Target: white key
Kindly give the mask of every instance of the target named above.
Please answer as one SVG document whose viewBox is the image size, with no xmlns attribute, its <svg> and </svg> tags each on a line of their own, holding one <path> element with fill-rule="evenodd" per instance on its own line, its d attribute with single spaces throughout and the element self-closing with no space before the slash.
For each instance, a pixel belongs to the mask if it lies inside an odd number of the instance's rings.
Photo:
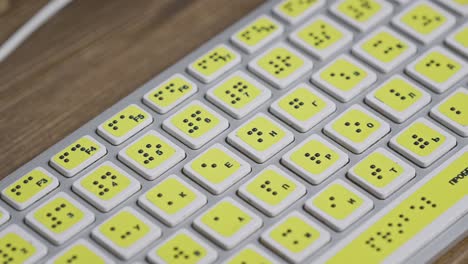
<svg viewBox="0 0 468 264">
<path fill-rule="evenodd" d="M 288 152 L 281 158 L 281 162 L 290 169 L 306 180 L 315 185 L 320 183 L 348 163 L 349 160 L 348 155 L 324 139 L 320 136 L 313 134 Z"/>
<path fill-rule="evenodd" d="M 463 137 L 468 137 L 468 107 L 467 109 L 468 89 L 463 87 L 456 90 L 448 96 L 441 102 L 432 108 L 430 112 L 431 117 L 435 119 L 455 132 Z"/>
<path fill-rule="evenodd" d="M 368 198 L 350 185 L 339 179 L 331 183 L 326 187 L 306 201 L 305 205 L 305 209 L 312 214 L 329 225 L 334 229 L 341 232 L 362 217 L 373 208 L 373 202 Z"/>
<path fill-rule="evenodd" d="M 383 148 L 378 148 L 363 159 L 358 163 L 348 170 L 347 177 L 352 180 L 377 197 L 381 199 L 385 199 L 405 184 L 415 176 L 415 169 L 390 152 Z"/>
<path fill-rule="evenodd" d="M 453 49 L 455 49 L 455 50 L 463 55 L 468 58 L 468 23 L 465 23 L 457 28 L 457 29 L 446 38 L 445 43 Z"/>
<path fill-rule="evenodd" d="M 102 263 L 111 264 L 116 263 L 110 259 L 110 257 L 105 254 L 99 249 L 88 241 L 84 239 L 80 239 L 64 249 L 56 255 L 46 262 L 46 264 L 54 264 L 58 263 L 59 259 L 68 263 L 87 261 L 91 260 L 96 263 Z M 87 254 L 82 257 L 80 254 Z"/>
<path fill-rule="evenodd" d="M 231 249 L 245 239 L 262 226 L 262 220 L 250 210 L 233 199 L 228 197 L 220 201 L 193 220 L 193 226 L 204 235 L 208 237 L 219 245 L 225 249 Z"/>
<path fill-rule="evenodd" d="M 17 256 L 23 259 L 21 263 L 24 264 L 31 264 L 38 263 L 47 253 L 47 247 L 40 242 L 28 232 L 14 223 L 6 228 L 0 231 L 0 240 L 2 243 L 2 249 L 4 249 L 4 245 L 9 242 L 12 242 L 11 249 L 3 251 L 2 253 L 6 260 L 10 255 L 12 259 L 11 261 L 5 261 L 5 263 L 20 263 L 13 260 Z M 20 246 L 23 250 L 13 251 L 12 249 Z"/>
</svg>

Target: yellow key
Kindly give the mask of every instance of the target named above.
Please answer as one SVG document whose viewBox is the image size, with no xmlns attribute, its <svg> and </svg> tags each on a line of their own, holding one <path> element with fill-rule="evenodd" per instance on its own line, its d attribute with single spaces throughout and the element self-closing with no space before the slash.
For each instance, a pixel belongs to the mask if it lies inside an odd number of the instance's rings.
<svg viewBox="0 0 468 264">
<path fill-rule="evenodd" d="M 206 203 L 206 197 L 186 182 L 175 176 L 172 175 L 167 178 L 152 188 L 139 198 L 139 204 L 144 208 L 169 226 L 175 226 L 189 216 L 195 212 Z"/>
<path fill-rule="evenodd" d="M 161 234 L 160 228 L 156 226 L 149 220 L 134 209 L 129 207 L 125 207 L 109 218 L 100 225 L 93 229 L 92 236 L 106 247 L 120 258 L 124 260 L 129 259 L 149 244 L 158 238 Z"/>
<path fill-rule="evenodd" d="M 331 12 L 354 27 L 361 31 L 365 31 L 372 27 L 380 21 L 392 13 L 393 7 L 392 5 L 384 1 L 376 0 L 342 0 L 336 2 L 331 8 Z"/>
<path fill-rule="evenodd" d="M 51 158 L 50 163 L 52 166 L 65 176 L 69 177 L 73 176 L 99 159 L 107 153 L 106 148 L 96 140 L 89 136 L 83 136 L 61 151 Z"/>
<path fill-rule="evenodd" d="M 468 149 L 467 146 L 429 175 L 427 175 L 400 196 L 390 205 L 381 210 L 379 214 L 373 217 L 361 226 L 357 232 L 351 236 L 344 239 L 321 258 L 316 261 L 320 263 L 380 263 L 384 262 L 393 263 L 401 263 L 450 226 L 467 212 L 468 181 L 462 177 L 466 176 L 468 154 Z M 398 254 L 393 254 L 404 246 L 411 240 L 411 246 Z"/>
<path fill-rule="evenodd" d="M 468 23 L 467 23 L 460 26 L 459 27 L 445 39 L 445 43 L 455 50 L 460 53 L 466 57 L 468 57 Z M 466 6 L 466 12 L 468 12 L 468 3 Z"/>
<path fill-rule="evenodd" d="M 250 235 L 262 225 L 262 220 L 256 215 L 254 213 L 231 198 L 225 198 L 209 209 L 204 213 L 195 219 L 193 224 L 195 228 L 213 240 L 222 247 L 226 249 L 231 249 Z"/>
<path fill-rule="evenodd" d="M 462 30 L 457 33 L 454 38 L 459 44 L 465 48 L 468 48 L 468 26 L 465 26 Z"/>
<path fill-rule="evenodd" d="M 209 83 L 223 74 L 235 66 L 240 63 L 241 59 L 240 55 L 236 52 L 227 46 L 223 44 L 216 46 L 189 65 L 188 71 L 196 77 L 201 81 L 205 83 Z"/>
<path fill-rule="evenodd" d="M 302 20 L 309 15 L 325 4 L 325 0 L 285 0 L 280 3 L 274 7 L 274 12 L 282 18 L 287 21 L 291 24 L 294 24 Z"/>
<path fill-rule="evenodd" d="M 311 198 L 306 203 L 305 208 L 314 215 L 325 222 L 337 231 L 341 231 L 345 229 L 355 222 L 365 214 L 371 210 L 373 206 L 373 202 L 350 185 L 341 180 L 336 180 Z"/>
<path fill-rule="evenodd" d="M 25 219 L 26 223 L 27 223 L 47 238 L 53 243 L 57 245 L 64 243 L 64 242 L 80 232 L 87 226 L 93 222 L 95 218 L 93 213 L 68 195 L 68 194 L 61 192 L 51 198 L 33 211 L 29 212 Z"/>
<path fill-rule="evenodd" d="M 327 243 L 330 239 L 329 233 L 295 210 L 274 225 L 261 235 L 261 242 L 268 245 L 268 247 L 273 248 L 276 252 L 289 261 L 293 263 L 297 263 L 301 262 L 310 255 Z"/>
<path fill-rule="evenodd" d="M 427 167 L 453 147 L 455 146 L 456 142 L 455 138 L 437 126 L 423 118 L 419 118 L 405 129 L 392 138 L 389 145 L 420 166 Z"/>
<path fill-rule="evenodd" d="M 38 167 L 29 172 L 2 190 L 2 198 L 4 199 L 14 207 L 19 210 L 23 210 L 41 198 L 54 189 L 59 185 L 57 178 L 53 176 L 48 172 L 42 168 Z"/>
<path fill-rule="evenodd" d="M 85 240 L 82 239 L 72 245 L 59 254 L 50 261 L 50 264 L 71 264 L 69 263 L 78 264 L 87 264 L 91 263 L 96 264 L 100 264 L 113 263 L 109 258 L 102 253 L 94 246 Z"/>
<path fill-rule="evenodd" d="M 262 15 L 253 21 L 237 33 L 231 37 L 231 40 L 242 49 L 248 53 L 252 53 L 256 51 L 278 36 L 282 34 L 284 30 L 283 26 L 278 22 L 272 18 L 266 15 Z"/>
<path fill-rule="evenodd" d="M 152 123 L 153 117 L 137 105 L 133 104 L 128 106 L 100 125 L 97 130 L 98 133 L 107 140 L 114 145 L 118 145 L 122 143 L 132 136 L 137 133 L 145 127 Z"/>
<path fill-rule="evenodd" d="M 266 264 L 271 264 L 275 263 L 264 251 L 259 249 L 257 246 L 252 245 L 248 245 L 238 252 L 225 263 L 228 264 L 251 264 L 255 263 Z"/>
<path fill-rule="evenodd" d="M 468 137 L 468 105 L 464 104 L 468 101 L 468 90 L 465 88 L 459 88 L 438 105 L 432 109 L 430 114 L 440 122 L 464 137 Z"/>
<path fill-rule="evenodd" d="M 217 257 L 217 252 L 207 245 L 207 244 L 187 230 L 182 229 L 162 243 L 150 252 L 148 256 L 152 263 L 180 263 L 186 264 L 207 263 L 211 263 L 215 261 Z"/>
<path fill-rule="evenodd" d="M 196 84 L 188 79 L 184 76 L 180 74 L 175 74 L 168 79 L 164 82 L 149 92 L 143 97 L 143 101 L 149 106 L 157 112 L 163 114 L 167 112 L 185 100 L 192 95 L 197 92 L 198 89 Z"/>
<path fill-rule="evenodd" d="M 17 225 L 13 224 L 4 229 L 0 233 L 0 263 L 38 263 L 41 258 L 45 256 L 47 252 L 47 248 L 42 244 L 35 238 L 30 235 L 30 230 L 28 233 Z"/>
</svg>

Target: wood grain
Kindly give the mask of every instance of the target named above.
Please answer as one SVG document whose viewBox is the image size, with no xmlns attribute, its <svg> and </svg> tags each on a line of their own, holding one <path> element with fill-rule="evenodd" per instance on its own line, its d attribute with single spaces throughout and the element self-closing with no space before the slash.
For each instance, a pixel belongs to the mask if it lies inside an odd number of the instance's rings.
<svg viewBox="0 0 468 264">
<path fill-rule="evenodd" d="M 0 170 L 0 179 L 4 177 L 131 92 L 145 82 L 215 35 L 263 2 L 262 0 L 140 0 L 136 1 L 120 0 L 76 0 L 40 29 L 10 57 L 0 65 Z M 49 0 L 16 0 L 9 2 L 8 8 L 0 17 L 0 43 L 2 42 Z M 468 263 L 468 237 L 439 259 L 436 263 Z"/>
</svg>

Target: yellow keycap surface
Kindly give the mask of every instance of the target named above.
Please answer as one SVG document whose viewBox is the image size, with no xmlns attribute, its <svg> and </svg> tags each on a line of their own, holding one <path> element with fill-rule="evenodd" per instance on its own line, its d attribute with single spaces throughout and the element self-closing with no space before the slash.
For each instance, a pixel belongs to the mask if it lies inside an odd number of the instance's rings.
<svg viewBox="0 0 468 264">
<path fill-rule="evenodd" d="M 221 71 L 230 63 L 236 59 L 238 55 L 235 54 L 223 46 L 218 46 L 197 60 L 192 64 L 193 69 L 205 76 L 211 76 L 217 72 Z"/>
<path fill-rule="evenodd" d="M 207 256 L 208 252 L 205 248 L 187 234 L 182 233 L 175 236 L 171 239 L 162 245 L 156 250 L 156 254 L 164 261 L 167 263 L 174 263 L 195 264 Z"/>
<path fill-rule="evenodd" d="M 360 235 L 354 239 L 326 263 L 379 263 L 389 256 L 420 232 L 448 209 L 468 196 L 468 181 L 460 181 L 454 182 L 452 179 L 467 169 L 468 152 L 466 152 L 458 158 L 414 192 L 367 229 Z"/>
<path fill-rule="evenodd" d="M 374 152 L 366 157 L 356 165 L 354 171 L 359 177 L 363 179 L 367 182 L 377 187 L 381 188 L 386 186 L 396 179 L 399 176 L 403 173 L 403 167 L 399 164 L 390 158 L 379 152 Z"/>
<path fill-rule="evenodd" d="M 234 76 L 222 82 L 214 91 L 214 95 L 228 105 L 236 109 L 240 109 L 255 100 L 262 92 L 260 89 L 241 76 L 235 75 Z"/>
<path fill-rule="evenodd" d="M 259 253 L 253 249 L 249 248 L 246 248 L 237 253 L 229 262 L 226 263 L 231 264 L 252 264 L 256 263 L 263 264 L 272 264 L 272 262 Z"/>
<path fill-rule="evenodd" d="M 212 148 L 194 160 L 191 165 L 192 169 L 200 175 L 209 181 L 215 184 L 222 182 L 228 178 L 238 170 L 240 169 L 241 165 L 238 161 L 220 149 L 216 148 Z"/>
<path fill-rule="evenodd" d="M 40 207 L 34 214 L 34 218 L 46 228 L 55 233 L 59 234 L 64 232 L 72 228 L 78 223 L 82 221 L 85 215 L 83 211 L 78 208 L 72 203 L 65 198 L 61 197 L 57 197 L 57 198 Z"/>
<path fill-rule="evenodd" d="M 136 216 L 131 213 L 127 211 L 122 211 L 117 214 L 105 222 L 99 227 L 99 231 L 108 239 L 118 246 L 122 248 L 126 248 L 130 247 L 136 243 L 150 232 L 150 227 L 144 222 Z"/>
<path fill-rule="evenodd" d="M 375 97 L 380 101 L 395 110 L 401 112 L 407 109 L 417 102 L 421 99 L 423 95 L 421 91 L 408 82 L 403 79 L 399 78 L 394 78 L 378 89 L 375 93 Z"/>
<path fill-rule="evenodd" d="M 310 8 L 317 4 L 318 0 L 287 0 L 289 1 L 284 1 L 280 6 L 279 8 L 280 12 L 289 17 L 295 18 L 300 16 Z"/>
<path fill-rule="evenodd" d="M 412 152 L 420 156 L 428 156 L 439 148 L 446 141 L 446 137 L 437 131 L 421 122 L 415 122 L 409 127 L 401 134 L 397 137 L 396 141 L 402 146 Z"/>
<path fill-rule="evenodd" d="M 98 145 L 88 137 L 82 137 L 66 148 L 62 151 L 56 154 L 53 158 L 54 162 L 55 162 L 60 166 L 68 170 L 71 170 L 79 166 L 83 163 L 89 159 L 91 159 L 95 154 L 101 150 L 99 145 Z"/>
<path fill-rule="evenodd" d="M 12 232 L 8 232 L 2 237 L 0 237 L 0 263 L 24 263 L 29 259 L 36 254 L 37 250 L 30 242 L 26 240 L 22 237 Z"/>
<path fill-rule="evenodd" d="M 468 48 L 468 26 L 466 26 L 466 27 L 457 33 L 454 37 L 455 41 L 456 41 L 465 48 Z"/>
<path fill-rule="evenodd" d="M 187 108 L 183 111 L 174 116 L 171 120 L 171 123 L 188 136 L 194 138 L 198 138 L 204 135 L 214 128 L 216 128 L 220 121 L 217 117 L 212 114 L 209 110 L 204 107 L 200 105 L 195 104 Z"/>
<path fill-rule="evenodd" d="M 326 102 L 306 88 L 298 88 L 293 92 L 288 95 L 279 101 L 279 107 L 298 120 L 303 121 L 308 120 L 323 110 L 327 106 Z"/>
<path fill-rule="evenodd" d="M 167 214 L 174 214 L 180 211 L 190 205 L 196 198 L 196 194 L 175 178 L 169 178 L 159 183 L 159 184 L 154 187 L 146 194 L 146 198 L 152 203 Z"/>
<path fill-rule="evenodd" d="M 440 105 L 438 109 L 441 113 L 455 122 L 463 126 L 468 126 L 468 94 L 460 92 L 457 92 L 449 97 L 445 102 Z"/>
<path fill-rule="evenodd" d="M 414 30 L 421 34 L 427 35 L 431 33 L 436 30 L 446 22 L 447 18 L 442 14 L 430 6 L 424 3 L 420 3 L 422 4 L 417 5 L 412 9 L 407 12 L 401 19 L 401 21 Z"/>
<path fill-rule="evenodd" d="M 157 167 L 164 162 L 172 157 L 177 151 L 165 141 L 157 136 L 152 134 L 149 134 L 135 142 L 126 150 L 126 154 L 131 158 L 137 162 L 142 166 L 148 169 L 152 169 Z"/>
<path fill-rule="evenodd" d="M 322 191 L 319 196 L 315 197 L 312 202 L 315 206 L 327 214 L 336 219 L 342 220 L 345 219 L 358 209 L 359 209 L 363 202 L 362 198 L 357 195 L 353 192 L 349 190 L 341 184 L 332 184 Z"/>
<path fill-rule="evenodd" d="M 286 135 L 285 131 L 280 128 L 265 117 L 259 116 L 238 129 L 237 136 L 243 141 L 256 150 L 263 151 L 268 149 L 278 142 Z"/>
<path fill-rule="evenodd" d="M 270 237 L 279 244 L 291 252 L 298 253 L 303 251 L 313 243 L 320 237 L 320 233 L 316 229 L 305 222 L 300 218 L 296 216 L 290 216 L 284 221 L 269 233 Z"/>
<path fill-rule="evenodd" d="M 336 162 L 338 161 L 340 157 L 338 153 L 337 153 L 321 142 L 317 140 L 311 140 L 291 154 L 290 158 L 293 162 L 297 164 L 307 171 L 313 174 L 320 174 L 326 170 Z"/>
<path fill-rule="evenodd" d="M 175 103 L 181 98 L 190 93 L 195 89 L 193 85 L 185 80 L 185 79 L 179 76 L 174 76 L 156 88 L 148 97 L 151 102 L 156 105 L 162 108 L 171 107 Z"/>
<path fill-rule="evenodd" d="M 236 35 L 237 39 L 246 45 L 251 47 L 255 46 L 277 31 L 279 30 L 279 25 L 267 17 L 260 17 L 254 21 Z"/>
<path fill-rule="evenodd" d="M 30 172 L 26 174 L 10 185 L 5 189 L 6 191 L 5 195 L 9 197 L 12 200 L 18 203 L 23 203 L 27 202 L 41 191 L 47 188 L 53 183 L 53 179 L 42 171 L 43 170 L 35 169 Z"/>
<path fill-rule="evenodd" d="M 298 37 L 306 43 L 312 47 L 316 49 L 321 50 L 325 49 L 333 45 L 342 39 L 343 39 L 343 33 L 337 28 L 333 25 L 321 19 L 318 19 L 304 28 L 298 32 Z"/>
<path fill-rule="evenodd" d="M 345 59 L 339 59 L 324 69 L 320 75 L 321 79 L 322 79 L 332 85 L 336 88 L 344 91 L 348 91 L 354 88 L 368 76 L 367 72 L 363 69 Z"/>
<path fill-rule="evenodd" d="M 235 205 L 227 201 L 222 201 L 215 206 L 209 210 L 201 217 L 201 221 L 211 229 L 217 233 L 221 235 L 226 237 L 230 237 L 237 233 L 244 227 L 249 224 L 252 219 L 252 217 L 241 209 Z"/>
<path fill-rule="evenodd" d="M 365 141 L 368 138 L 374 133 L 379 130 L 381 126 L 380 122 L 376 120 L 367 114 L 357 109 L 353 109 L 348 111 L 338 119 L 332 124 L 333 129 L 339 133 L 343 136 L 356 143 Z"/>
<path fill-rule="evenodd" d="M 117 196 L 123 191 L 131 184 L 131 180 L 129 178 L 118 171 L 113 167 L 109 165 L 103 165 L 94 170 L 93 172 L 88 175 L 81 181 L 81 185 L 87 190 L 93 194 L 99 199 L 107 201 Z"/>
<path fill-rule="evenodd" d="M 381 4 L 376 1 L 372 0 L 345 0 L 338 6 L 338 10 L 343 14 L 350 18 L 359 22 L 365 22 L 369 20 L 375 16 L 382 8 Z"/>
<path fill-rule="evenodd" d="M 148 114 L 138 107 L 134 105 L 130 105 L 118 113 L 108 120 L 104 122 L 102 126 L 104 130 L 111 135 L 115 137 L 122 137 L 130 133 L 141 123 L 149 118 L 152 118 Z"/>
<path fill-rule="evenodd" d="M 266 169 L 259 174 L 252 182 L 247 185 L 247 191 L 258 199 L 270 205 L 276 205 L 280 203 L 285 199 L 291 194 L 294 193 L 297 187 L 296 184 L 275 170 L 271 169 Z"/>
<path fill-rule="evenodd" d="M 278 47 L 271 50 L 257 61 L 260 67 L 271 75 L 278 79 L 283 79 L 287 78 L 293 74 L 303 66 L 305 62 L 299 57 L 284 47 Z"/>
<path fill-rule="evenodd" d="M 79 244 L 72 247 L 61 255 L 52 263 L 57 264 L 71 264 L 69 263 L 78 264 L 91 264 L 89 263 L 98 264 L 104 264 L 106 263 L 104 259 L 98 255 L 96 253 L 86 246 L 81 244 Z"/>
<path fill-rule="evenodd" d="M 415 70 L 426 78 L 427 78 L 437 83 L 444 83 L 462 69 L 461 65 L 456 61 L 437 51 L 433 51 L 421 59 L 415 66 Z"/>
<path fill-rule="evenodd" d="M 380 32 L 371 38 L 362 45 L 362 49 L 370 55 L 378 60 L 383 62 L 388 63 L 393 61 L 400 56 L 406 51 L 408 50 L 408 45 L 402 40 L 392 34 L 388 32 Z"/>
</svg>

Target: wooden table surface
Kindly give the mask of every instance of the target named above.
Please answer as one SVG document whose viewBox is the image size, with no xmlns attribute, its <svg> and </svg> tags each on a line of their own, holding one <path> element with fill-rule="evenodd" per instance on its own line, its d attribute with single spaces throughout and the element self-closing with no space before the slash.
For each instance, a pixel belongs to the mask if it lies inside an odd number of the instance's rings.
<svg viewBox="0 0 468 264">
<path fill-rule="evenodd" d="M 237 20 L 263 2 L 262 0 L 139 0 L 76 0 L 34 34 L 10 57 L 0 65 L 0 179 L 4 177 L 106 109 L 144 83 Z M 49 0 L 12 0 L 4 12 L 0 8 L 0 44 Z M 436 263 L 468 263 L 468 237 L 441 257 Z"/>
</svg>

